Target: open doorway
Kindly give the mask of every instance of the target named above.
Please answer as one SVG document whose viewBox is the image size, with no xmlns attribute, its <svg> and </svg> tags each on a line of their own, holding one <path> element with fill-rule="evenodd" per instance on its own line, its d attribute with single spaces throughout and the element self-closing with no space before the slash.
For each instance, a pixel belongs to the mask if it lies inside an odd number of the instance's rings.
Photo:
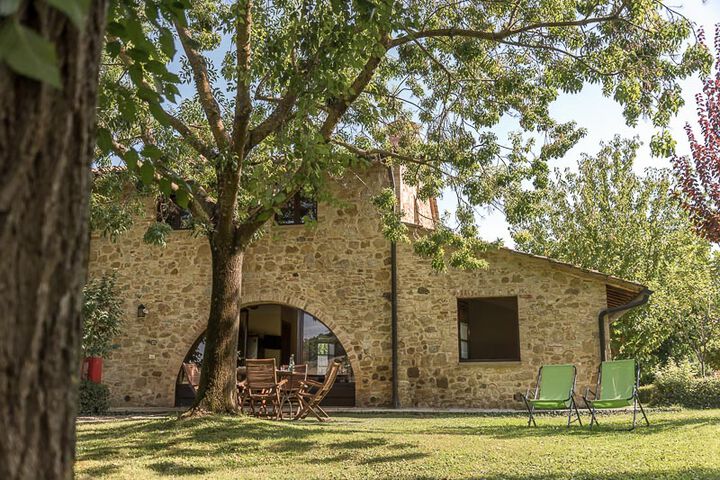
<svg viewBox="0 0 720 480">
<path fill-rule="evenodd" d="M 238 366 L 244 366 L 246 359 L 263 358 L 275 358 L 277 366 L 289 364 L 290 355 L 294 355 L 296 364 L 307 364 L 308 378 L 323 382 L 326 370 L 335 358 L 339 358 L 343 363 L 333 388 L 324 400 L 322 405 L 335 406 L 355 406 L 355 379 L 345 349 L 331 330 L 317 318 L 301 309 L 277 304 L 262 304 L 243 308 L 240 315 L 240 329 L 238 341 Z M 184 371 L 180 368 L 176 388 L 175 406 L 190 406 L 195 396 Z M 205 342 L 204 334 L 199 337 L 186 356 L 184 363 L 194 363 L 201 367 Z"/>
</svg>

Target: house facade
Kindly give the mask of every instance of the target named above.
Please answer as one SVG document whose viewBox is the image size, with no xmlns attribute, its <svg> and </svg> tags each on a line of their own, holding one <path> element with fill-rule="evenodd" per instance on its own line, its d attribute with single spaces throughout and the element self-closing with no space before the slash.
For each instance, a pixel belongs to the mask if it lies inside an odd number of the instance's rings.
<svg viewBox="0 0 720 480">
<path fill-rule="evenodd" d="M 574 363 L 578 369 L 578 390 L 592 384 L 600 357 L 607 354 L 608 324 L 648 295 L 642 285 L 547 259 L 503 248 L 487 253 L 487 270 L 434 272 L 429 261 L 414 254 L 410 243 L 393 246 L 382 234 L 380 217 L 369 199 L 386 187 L 395 188 L 406 221 L 417 236 L 438 217 L 435 202 L 418 201 L 413 188 L 403 184 L 400 172 L 377 166 L 332 184 L 337 202 L 308 206 L 299 201 L 276 222 L 266 227 L 264 235 L 249 248 L 244 261 L 238 358 L 275 357 L 281 365 L 291 356 L 309 366 L 309 374 L 321 377 L 327 364 L 336 356 L 344 359 L 343 371 L 330 399 L 340 404 L 362 406 L 521 408 L 516 396 L 532 384 L 542 363 Z M 147 224 L 156 221 L 156 202 L 148 201 L 145 215 L 117 243 L 95 236 L 91 240 L 90 276 L 116 271 L 126 316 L 114 349 L 105 361 L 104 381 L 110 388 L 112 407 L 169 406 L 187 404 L 190 395 L 181 364 L 201 361 L 211 287 L 210 250 L 206 239 L 187 230 L 173 230 L 165 248 L 148 245 L 142 241 Z M 299 224 L 309 211 L 318 219 L 310 226 Z"/>
</svg>

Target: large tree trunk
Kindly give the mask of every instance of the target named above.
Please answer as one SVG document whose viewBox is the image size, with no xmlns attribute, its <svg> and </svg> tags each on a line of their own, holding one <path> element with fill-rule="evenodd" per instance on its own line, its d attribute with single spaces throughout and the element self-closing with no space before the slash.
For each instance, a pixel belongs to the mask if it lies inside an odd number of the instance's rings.
<svg viewBox="0 0 720 480">
<path fill-rule="evenodd" d="M 193 409 L 205 410 L 219 413 L 236 411 L 236 375 L 240 301 L 243 260 L 243 251 L 226 242 L 211 239 L 212 271 L 212 287 L 210 311 L 206 335 L 206 342 L 199 389 Z"/>
<path fill-rule="evenodd" d="M 106 12 L 106 0 L 97 0 L 92 3 L 86 27 L 79 32 L 63 14 L 41 2 L 28 2 L 20 7 L 19 20 L 55 44 L 64 88 L 60 90 L 15 74 L 0 63 L 0 475 L 2 479 L 71 479 L 75 450 L 75 424 L 81 327 L 80 313 L 82 288 L 85 280 L 89 234 L 87 219 L 90 165 L 95 140 L 94 129 L 99 60 Z"/>
</svg>

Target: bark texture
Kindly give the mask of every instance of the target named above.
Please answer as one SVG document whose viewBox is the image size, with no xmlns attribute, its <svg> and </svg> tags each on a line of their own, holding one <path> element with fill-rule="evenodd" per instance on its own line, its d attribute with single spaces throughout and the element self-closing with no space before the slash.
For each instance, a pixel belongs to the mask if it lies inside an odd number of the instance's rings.
<svg viewBox="0 0 720 480">
<path fill-rule="evenodd" d="M 200 385 L 193 410 L 211 411 L 216 413 L 235 412 L 237 408 L 236 374 L 241 285 L 242 281 L 243 251 L 225 242 L 211 239 L 212 275 L 212 288 L 210 310 L 206 335 L 205 355 L 203 359 Z"/>
<path fill-rule="evenodd" d="M 84 30 L 78 31 L 65 15 L 41 2 L 23 2 L 19 14 L 20 22 L 37 31 L 56 45 L 63 85 L 62 91 L 16 74 L 0 64 L 0 268 L 0 446 L 0 478 L 7 480 L 22 479 L 71 479 L 74 460 L 79 361 L 81 292 L 85 279 L 89 236 L 87 220 L 90 166 L 95 139 L 95 116 L 99 62 L 107 5 L 106 0 L 93 0 Z"/>
</svg>

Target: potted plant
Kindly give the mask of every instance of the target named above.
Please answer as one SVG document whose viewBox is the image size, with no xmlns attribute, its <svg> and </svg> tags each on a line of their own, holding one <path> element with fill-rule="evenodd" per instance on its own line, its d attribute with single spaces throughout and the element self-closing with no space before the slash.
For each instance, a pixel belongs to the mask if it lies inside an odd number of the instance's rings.
<svg viewBox="0 0 720 480">
<path fill-rule="evenodd" d="M 82 312 L 83 326 L 82 351 L 84 359 L 83 364 L 83 377 L 95 383 L 100 383 L 102 375 L 102 358 L 107 355 L 112 348 L 112 339 L 120 332 L 122 309 L 116 285 L 116 273 L 102 275 L 100 278 L 90 280 L 83 289 L 84 296 Z"/>
</svg>

